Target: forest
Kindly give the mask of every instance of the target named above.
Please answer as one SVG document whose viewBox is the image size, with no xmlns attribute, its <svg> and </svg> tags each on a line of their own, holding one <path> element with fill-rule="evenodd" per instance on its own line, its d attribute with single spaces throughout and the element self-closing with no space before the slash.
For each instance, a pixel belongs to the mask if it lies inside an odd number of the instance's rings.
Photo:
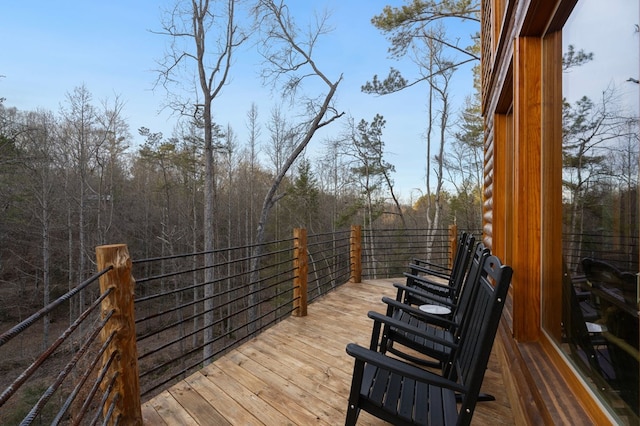
<svg viewBox="0 0 640 426">
<path fill-rule="evenodd" d="M 451 2 L 413 1 L 400 8 L 385 7 L 371 22 L 388 37 L 390 55 L 410 58 L 420 77 L 408 81 L 397 68 L 363 83 L 362 92 L 382 96 L 404 90 L 423 90 L 426 106 L 425 121 L 414 125 L 424 129 L 426 182 L 422 183 L 424 195 L 410 205 L 395 195 L 393 173 L 397 166 L 386 160 L 384 116 L 355 118 L 344 116 L 332 97 L 340 90 L 341 77 L 328 77 L 312 54 L 329 29 L 328 21 L 320 20 L 312 34 L 300 31 L 283 1 L 258 0 L 252 10 L 256 22 L 251 37 L 258 37 L 268 66 L 264 72 L 297 109 L 294 115 L 276 105 L 266 114 L 249 102 L 244 121 L 249 137 L 240 141 L 234 128 L 213 122 L 216 96 L 233 71 L 231 53 L 250 38 L 234 21 L 235 1 L 183 3 L 166 16 L 159 34 L 173 50 L 161 59 L 157 78 L 181 118 L 171 137 L 147 128 L 131 129 L 122 112 L 125 99 L 95 100 L 86 84 L 69 89 L 58 110 L 19 110 L 0 97 L 0 319 L 44 305 L 94 272 L 94 247 L 109 243 L 126 243 L 135 259 L 239 246 L 291 237 L 293 228 L 306 228 L 309 233 L 331 232 L 357 223 L 367 228 L 443 228 L 456 222 L 459 229 L 481 229 L 484 139 L 477 78 L 479 60 L 477 43 L 464 47 L 450 37 L 440 18 L 478 22 L 479 2 L 462 0 Z M 620 218 L 605 214 L 604 205 L 612 202 L 627 206 L 623 223 L 637 224 L 638 121 L 614 105 L 615 90 L 609 89 L 601 99 L 584 98 L 564 104 L 563 134 L 567 233 L 579 234 L 590 228 L 620 233 Z M 450 81 L 460 65 L 475 63 L 475 91 L 469 94 L 461 111 L 452 110 Z M 563 59 L 566 71 L 598 59 L 572 46 Z M 193 82 L 190 99 L 175 98 L 172 84 L 194 73 L 200 77 Z M 319 140 L 315 132 L 330 125 L 340 129 L 331 140 Z M 302 96 L 297 89 L 311 79 L 318 93 Z M 205 52 L 210 58 L 204 62 L 205 40 L 219 50 Z M 623 234 L 637 234 L 637 225 L 629 225 Z M 310 155 L 306 149 L 312 141 L 318 154 Z M 187 43 L 172 42 L 185 36 Z"/>
<path fill-rule="evenodd" d="M 426 49 L 423 56 L 414 58 L 416 66 L 422 70 L 424 91 L 430 97 L 427 139 L 431 176 L 424 196 L 408 206 L 394 194 L 393 172 L 395 167 L 385 159 L 385 117 L 344 118 L 333 102 L 342 77 L 330 79 L 311 55 L 329 27 L 322 19 L 313 33 L 308 35 L 296 28 L 283 1 L 257 1 L 252 12 L 259 29 L 251 37 L 259 37 L 270 68 L 264 70 L 297 109 L 294 115 L 276 104 L 267 115 L 249 103 L 244 123 L 249 131 L 248 140 L 239 140 L 232 126 L 224 127 L 212 121 L 215 97 L 233 71 L 231 53 L 250 38 L 235 22 L 235 1 L 183 3 L 164 18 L 160 34 L 170 47 L 182 46 L 171 41 L 187 35 L 184 51 L 174 51 L 159 60 L 163 65 L 157 77 L 181 118 L 171 137 L 147 128 L 131 129 L 122 111 L 127 99 L 96 100 L 85 84 L 69 89 L 58 110 L 19 110 L 2 98 L 0 104 L 0 263 L 1 302 L 0 317 L 33 310 L 71 289 L 95 270 L 94 247 L 109 243 L 126 243 L 135 259 L 244 245 L 290 237 L 293 228 L 304 227 L 311 233 L 322 233 L 362 223 L 365 227 L 445 227 L 451 223 L 476 229 L 480 226 L 480 181 L 482 162 L 482 121 L 478 113 L 477 96 L 470 96 L 462 125 L 454 125 L 447 85 L 457 64 L 477 57 L 472 49 L 455 48 L 467 57 L 455 58 L 433 39 L 447 40 L 444 27 L 433 28 L 432 38 L 397 41 L 392 36 L 415 34 L 424 25 L 408 20 L 388 26 L 391 19 L 386 8 L 372 23 L 389 36 L 392 46 L 404 45 L 395 55 L 415 55 L 413 44 Z M 382 94 L 412 88 L 395 69 L 383 83 L 374 76 L 371 83 L 363 84 L 363 91 Z M 188 77 L 176 73 L 185 66 L 202 77 L 193 84 L 191 99 L 176 100 L 171 83 Z M 478 6 L 460 2 L 454 7 L 459 18 L 470 17 L 477 21 Z M 314 132 L 328 125 L 341 126 L 332 140 L 319 141 Z M 309 80 L 317 81 L 318 93 L 311 98 L 296 91 Z M 197 52 L 203 52 L 205 41 L 221 48 L 207 52 L 207 62 Z M 320 153 L 311 158 L 305 151 L 312 141 Z M 424 55 L 432 56 L 431 69 L 424 68 Z M 456 191 L 444 190 L 446 181 L 455 184 Z"/>
</svg>

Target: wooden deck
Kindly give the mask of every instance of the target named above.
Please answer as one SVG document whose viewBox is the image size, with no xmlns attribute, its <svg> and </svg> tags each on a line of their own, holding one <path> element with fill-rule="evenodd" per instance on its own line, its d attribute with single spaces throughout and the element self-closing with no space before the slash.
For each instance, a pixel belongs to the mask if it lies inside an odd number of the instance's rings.
<svg viewBox="0 0 640 426">
<path fill-rule="evenodd" d="M 258 336 L 143 404 L 144 425 L 307 425 L 311 424 L 334 425 L 344 424 L 345 414 L 354 360 L 345 353 L 345 345 L 354 341 L 368 347 L 372 323 L 366 314 L 369 310 L 383 311 L 382 295 L 396 296 L 390 281 L 376 280 L 357 284 L 349 283 L 310 305 L 307 317 L 292 317 L 272 327 Z M 473 424 L 512 425 L 514 421 L 497 359 L 493 353 L 483 384 L 483 391 L 495 395 L 496 401 L 478 403 Z M 358 424 L 378 425 L 387 424 L 362 411 Z"/>
</svg>

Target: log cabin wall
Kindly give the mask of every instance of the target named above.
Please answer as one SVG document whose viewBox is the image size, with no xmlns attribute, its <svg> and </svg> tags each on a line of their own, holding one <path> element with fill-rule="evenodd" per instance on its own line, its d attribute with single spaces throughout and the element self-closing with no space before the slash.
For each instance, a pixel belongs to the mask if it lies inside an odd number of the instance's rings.
<svg viewBox="0 0 640 426">
<path fill-rule="evenodd" d="M 560 329 L 543 329 L 541 324 L 560 324 L 562 294 L 560 286 L 551 284 L 562 280 L 562 164 L 562 27 L 576 4 L 577 0 L 482 0 L 482 108 L 485 126 L 485 147 L 483 220 L 484 242 L 500 257 L 514 268 L 509 307 L 501 325 L 499 346 L 514 412 L 520 413 L 519 424 L 554 424 L 614 424 L 613 419 L 599 401 L 586 387 L 548 336 L 559 337 Z"/>
</svg>

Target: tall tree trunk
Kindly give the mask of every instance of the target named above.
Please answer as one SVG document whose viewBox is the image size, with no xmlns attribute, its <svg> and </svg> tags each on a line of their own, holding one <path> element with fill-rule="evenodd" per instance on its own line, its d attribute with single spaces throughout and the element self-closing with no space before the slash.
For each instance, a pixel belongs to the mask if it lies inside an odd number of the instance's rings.
<svg viewBox="0 0 640 426">
<path fill-rule="evenodd" d="M 215 334 L 213 325 L 214 321 L 214 296 L 215 292 L 214 283 L 215 276 L 214 269 L 215 262 L 214 247 L 215 238 L 214 217 L 214 170 L 211 121 L 210 101 L 205 103 L 205 123 L 204 127 L 205 133 L 205 146 L 204 150 L 205 156 L 204 209 L 203 215 L 204 224 L 204 251 L 205 271 L 204 278 L 205 282 L 204 291 L 204 323 L 206 327 L 204 333 L 204 343 L 203 360 L 206 365 L 210 363 L 214 352 L 214 347 L 212 342 Z"/>
<path fill-rule="evenodd" d="M 277 195 L 277 192 L 282 181 L 288 171 L 300 154 L 307 146 L 318 129 L 338 118 L 341 114 L 331 117 L 326 121 L 322 121 L 329 109 L 331 101 L 342 78 L 342 76 L 334 83 L 329 83 L 330 89 L 318 111 L 308 128 L 304 137 L 287 159 L 284 164 L 281 170 L 274 179 L 270 188 L 265 197 L 257 227 L 256 239 L 251 262 L 251 267 L 249 291 L 248 331 L 251 335 L 256 331 L 258 326 L 257 322 L 259 314 L 259 293 L 260 283 L 259 266 L 265 234 L 265 228 L 271 209 L 284 194 Z"/>
</svg>

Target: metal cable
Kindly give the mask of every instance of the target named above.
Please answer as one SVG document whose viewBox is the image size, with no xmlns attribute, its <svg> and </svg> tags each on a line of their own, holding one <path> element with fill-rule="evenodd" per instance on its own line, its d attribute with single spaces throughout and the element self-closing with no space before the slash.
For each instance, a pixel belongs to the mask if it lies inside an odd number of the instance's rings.
<svg viewBox="0 0 640 426">
<path fill-rule="evenodd" d="M 178 372 L 165 379 L 141 393 L 144 396 L 168 383 L 184 374 L 202 363 L 202 359 L 198 359 L 197 361 L 189 365 Z M 245 341 L 254 337 L 254 335 L 249 334 L 224 346 L 213 354 L 212 358 L 236 346 Z M 214 343 L 224 336 L 221 336 L 209 342 L 205 342 L 189 351 L 184 355 L 188 355 L 196 352 L 200 350 L 206 345 Z M 270 321 L 258 330 L 259 331 L 263 330 L 272 324 L 291 314 L 295 309 L 291 309 L 276 319 Z M 232 332 L 236 332 L 246 327 L 250 323 L 245 323 L 229 331 Z M 274 311 L 270 311 L 257 318 L 254 322 L 258 322 Z M 162 366 L 164 367 L 178 360 L 174 360 L 170 363 L 166 363 Z"/>
<path fill-rule="evenodd" d="M 86 341 L 58 375 L 53 384 L 49 386 L 21 423 L 21 426 L 30 425 L 39 414 L 52 395 L 58 388 L 62 382 L 66 379 L 70 372 L 79 360 L 84 355 L 100 332 L 104 327 L 115 311 L 116 310 L 111 310 L 94 330 Z"/>
<path fill-rule="evenodd" d="M 66 412 L 77 396 L 80 390 L 84 385 L 88 379 L 89 376 L 95 367 L 113 339 L 116 333 L 114 330 L 105 341 L 100 349 L 95 355 L 93 360 L 80 379 L 74 389 L 69 395 L 52 422 L 52 425 L 58 425 Z M 92 398 L 91 394 L 85 399 L 85 403 Z M 108 363 L 110 366 L 111 360 L 115 352 L 114 351 Z"/>
<path fill-rule="evenodd" d="M 102 271 L 94 275 L 57 299 L 41 309 L 6 332 L 0 335 L 0 347 L 1 347 L 14 337 L 22 332 L 32 325 L 41 318 L 66 301 L 95 281 L 101 276 L 113 269 L 113 266 L 109 266 Z"/>
<path fill-rule="evenodd" d="M 52 354 L 78 327 L 88 316 L 90 313 L 100 305 L 101 301 L 111 293 L 112 289 L 109 289 L 102 295 L 92 303 L 92 305 L 83 312 L 46 350 L 28 367 L 18 376 L 10 386 L 5 389 L 0 397 L 0 407 L 12 396 L 13 396 L 26 380 L 28 380 L 35 372 Z"/>
<path fill-rule="evenodd" d="M 111 365 L 118 353 L 117 351 L 113 351 L 110 355 L 106 363 L 105 362 L 89 393 L 85 399 L 74 424 L 78 425 L 85 415 L 90 407 L 90 405 L 99 387 L 107 373 Z"/>
<path fill-rule="evenodd" d="M 224 318 L 220 318 L 211 324 L 201 326 L 197 329 L 190 332 L 183 336 L 164 344 L 159 347 L 140 356 L 138 359 L 141 360 L 153 354 L 155 354 L 168 347 L 179 342 L 180 341 L 200 332 L 210 327 L 214 327 L 227 319 L 253 308 L 248 306 L 236 312 L 232 315 Z M 141 378 L 167 366 L 179 359 L 175 358 L 160 365 L 157 365 L 153 368 L 140 374 Z M 264 302 L 274 299 L 284 294 L 291 292 L 293 289 L 286 289 L 288 290 L 277 293 L 263 301 Z M 211 343 L 215 343 L 216 339 L 212 340 L 214 341 L 204 343 L 200 346 L 194 348 L 182 355 L 183 357 Z M 224 333 L 225 335 L 243 328 L 250 323 L 246 323 L 239 326 L 237 329 Z M 266 314 L 271 313 L 286 305 L 281 305 Z M 296 299 L 291 299 L 286 302 L 287 304 L 292 302 Z M 265 316 L 264 315 L 258 318 L 259 319 Z"/>
<path fill-rule="evenodd" d="M 116 394 L 114 398 L 113 398 L 106 414 L 104 417 L 102 424 L 104 426 L 108 425 L 111 418 L 115 409 L 117 403 L 119 399 L 120 394 Z"/>
<path fill-rule="evenodd" d="M 237 246 L 229 248 L 198 252 L 174 255 L 136 260 L 131 263 L 135 264 L 139 264 L 152 262 L 156 262 L 164 260 L 169 260 L 179 258 L 183 258 L 203 255 L 210 254 L 217 254 L 232 251 L 252 249 L 261 245 L 266 246 L 283 243 L 284 242 L 289 242 L 293 241 L 293 238 L 289 238 L 287 239 L 259 244 L 253 244 L 242 246 Z"/>
<path fill-rule="evenodd" d="M 172 290 L 167 292 L 155 294 L 135 299 L 135 303 L 137 304 L 149 301 L 163 296 L 175 294 L 175 293 L 187 290 L 192 290 L 198 288 L 203 287 L 210 284 L 214 284 L 230 279 L 240 277 L 244 275 L 248 275 L 249 273 L 248 271 L 238 272 L 238 273 L 222 277 L 217 278 L 212 281 L 208 282 L 202 282 L 178 289 Z"/>
<path fill-rule="evenodd" d="M 203 282 L 196 284 L 173 290 L 168 292 L 161 293 L 134 300 L 138 306 L 141 303 L 145 302 L 165 296 L 169 296 L 184 291 L 197 289 L 209 285 L 222 283 L 225 281 L 245 275 L 249 274 L 246 272 L 242 272 L 240 273 L 219 278 L 209 282 Z M 214 297 L 223 296 L 234 291 L 237 291 L 237 287 L 233 289 L 227 290 L 218 293 L 214 295 Z M 136 322 L 141 322 L 145 319 L 154 317 L 159 315 L 151 315 L 151 316 L 136 320 Z"/>
<path fill-rule="evenodd" d="M 323 233 L 312 234 L 307 236 L 308 240 L 312 238 L 328 236 L 337 235 L 344 235 L 349 236 L 351 231 L 348 228 L 347 230 L 339 231 L 330 231 Z"/>
<path fill-rule="evenodd" d="M 182 336 L 160 346 L 138 357 L 139 361 L 149 356 L 157 353 L 164 349 L 185 339 L 201 332 L 206 329 L 220 324 L 234 316 L 238 315 L 251 309 L 252 308 L 248 306 L 244 308 L 224 317 L 220 318 L 208 325 L 203 325 L 197 329 L 193 330 Z M 168 329 L 179 325 L 195 317 L 203 315 L 219 308 L 218 306 L 203 312 L 182 321 L 175 322 L 172 326 L 164 327 L 160 330 L 156 330 L 143 337 L 145 339 Z M 293 288 L 290 288 L 263 300 L 262 302 L 266 302 L 284 294 L 292 292 Z M 155 370 L 149 370 L 140 376 L 145 375 Z M 138 342 L 144 339 L 140 338 L 139 337 Z M 240 300 L 244 298 L 239 298 L 236 300 Z M 290 300 L 287 303 L 294 301 Z"/>
<path fill-rule="evenodd" d="M 350 241 L 346 240 L 326 240 L 328 241 L 323 241 L 311 242 L 307 244 L 307 247 L 310 248 L 318 247 L 318 246 L 326 244 L 331 246 L 331 249 L 344 248 L 349 247 L 350 245 Z"/>
<path fill-rule="evenodd" d="M 99 407 L 104 407 L 107 399 L 113 389 L 116 380 L 119 376 L 119 372 L 115 371 L 109 382 L 109 383 L 103 394 Z M 94 418 L 90 424 L 93 425 L 97 424 L 99 418 L 102 413 L 102 409 L 98 409 Z M 120 396 L 117 392 L 112 401 L 111 407 L 113 406 L 115 401 L 116 403 Z"/>
<path fill-rule="evenodd" d="M 203 315 L 214 311 L 220 307 L 218 305 L 196 314 L 191 315 L 166 326 L 159 330 L 152 330 L 144 334 L 142 334 L 137 337 L 138 342 L 142 341 L 158 333 L 181 324 L 182 323 Z M 177 308 L 176 307 L 163 311 L 155 313 L 136 321 L 136 324 L 140 323 L 144 321 L 159 317 L 171 312 L 187 307 L 204 302 L 207 298 L 202 298 L 195 301 L 191 301 Z M 228 300 L 226 304 L 237 302 L 247 298 L 248 295 L 251 295 L 266 291 L 280 284 L 282 284 L 280 282 L 258 289 L 245 295 L 241 295 L 233 299 Z M 236 292 L 240 289 L 235 289 L 223 292 L 213 296 L 210 298 L 215 298 L 234 292 Z"/>
</svg>

